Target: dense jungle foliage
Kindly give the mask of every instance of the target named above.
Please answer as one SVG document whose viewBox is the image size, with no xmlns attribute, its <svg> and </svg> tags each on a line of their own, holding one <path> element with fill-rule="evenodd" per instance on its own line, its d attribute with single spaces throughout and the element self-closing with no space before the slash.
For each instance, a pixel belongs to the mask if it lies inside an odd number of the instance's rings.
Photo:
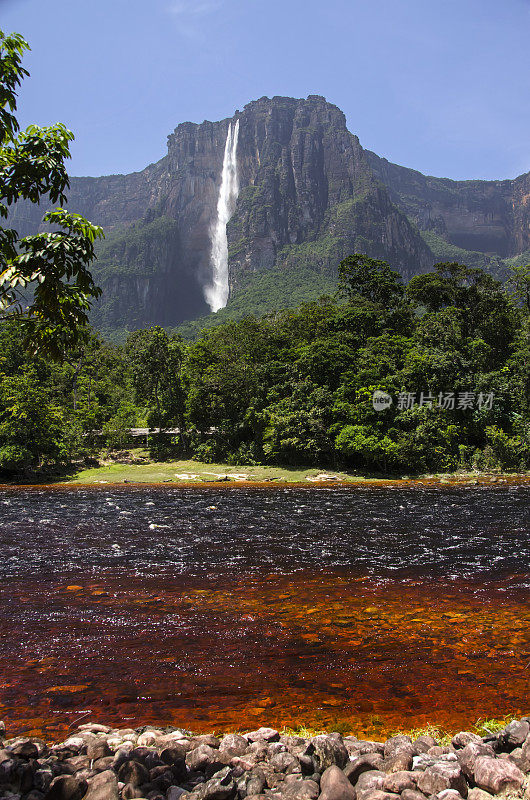
<svg viewBox="0 0 530 800">
<path fill-rule="evenodd" d="M 151 435 L 150 447 L 153 457 L 192 455 L 203 461 L 225 460 L 233 464 L 315 465 L 378 472 L 450 471 L 459 468 L 530 468 L 530 267 L 515 267 L 511 280 L 505 287 L 482 270 L 451 263 L 440 264 L 430 273 L 414 277 L 406 286 L 386 263 L 355 254 L 340 264 L 337 294 L 262 318 L 247 318 L 204 331 L 189 344 L 157 327 L 131 333 L 123 347 L 107 344 L 92 333 L 59 363 L 31 353 L 22 347 L 22 331 L 15 321 L 0 328 L 0 469 L 9 474 L 65 465 L 96 453 L 101 447 L 120 448 L 129 445 L 129 428 L 136 425 L 180 429 L 180 435 Z M 374 409 L 373 393 L 378 390 L 392 396 L 391 406 Z"/>
</svg>

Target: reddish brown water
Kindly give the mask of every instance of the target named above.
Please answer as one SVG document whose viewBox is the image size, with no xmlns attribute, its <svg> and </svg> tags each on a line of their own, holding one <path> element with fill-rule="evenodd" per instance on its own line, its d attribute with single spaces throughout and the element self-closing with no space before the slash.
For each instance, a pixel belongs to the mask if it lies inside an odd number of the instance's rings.
<svg viewBox="0 0 530 800">
<path fill-rule="evenodd" d="M 431 722 L 452 729 L 468 725 L 480 717 L 527 712 L 530 670 L 529 489 L 443 490 L 196 491 L 159 489 L 86 491 L 3 491 L 0 579 L 0 713 L 11 732 L 33 732 L 56 738 L 83 718 L 121 725 L 172 724 L 199 730 L 232 730 L 265 724 L 334 727 L 374 736 Z"/>
</svg>

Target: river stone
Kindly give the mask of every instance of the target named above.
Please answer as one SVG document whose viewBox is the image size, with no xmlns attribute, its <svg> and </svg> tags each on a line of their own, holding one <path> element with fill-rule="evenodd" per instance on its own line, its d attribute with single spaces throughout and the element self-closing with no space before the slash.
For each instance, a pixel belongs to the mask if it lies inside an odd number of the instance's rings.
<svg viewBox="0 0 530 800">
<path fill-rule="evenodd" d="M 134 786 L 140 786 L 148 782 L 149 778 L 149 773 L 145 766 L 136 760 L 128 760 L 121 765 L 118 771 L 118 776 L 119 780 L 126 784 L 131 784 Z"/>
<path fill-rule="evenodd" d="M 94 760 L 95 761 L 101 758 L 111 756 L 111 751 L 109 745 L 105 739 L 97 739 L 88 743 L 86 750 L 86 754 L 90 760 Z"/>
<path fill-rule="evenodd" d="M 309 779 L 302 779 L 287 785 L 281 793 L 281 797 L 287 800 L 316 800 L 320 793 L 320 791 L 318 783 Z"/>
<path fill-rule="evenodd" d="M 11 747 L 11 753 L 18 758 L 29 759 L 36 759 L 39 755 L 39 750 L 36 744 L 29 740 L 18 742 Z"/>
<path fill-rule="evenodd" d="M 460 793 L 464 798 L 467 794 L 467 785 L 459 763 L 456 761 L 440 761 L 427 769 L 419 775 L 417 785 L 419 790 L 428 796 L 439 793 L 447 789 L 453 789 Z"/>
<path fill-rule="evenodd" d="M 97 772 L 101 772 L 106 771 L 112 768 L 114 761 L 114 757 L 111 755 L 102 757 L 91 763 L 93 768 Z"/>
<path fill-rule="evenodd" d="M 53 774 L 50 768 L 46 767 L 46 768 L 37 769 L 34 775 L 33 782 L 34 788 L 43 793 L 47 792 L 53 779 Z"/>
<path fill-rule="evenodd" d="M 45 800 L 81 800 L 86 793 L 88 786 L 87 781 L 76 777 L 72 775 L 62 775 L 53 779 L 48 790 L 45 795 Z"/>
<path fill-rule="evenodd" d="M 400 794 L 405 790 L 416 789 L 417 785 L 418 774 L 410 771 L 399 771 L 387 774 L 384 781 L 383 791 Z"/>
<path fill-rule="evenodd" d="M 501 737 L 502 744 L 506 750 L 512 750 L 523 745 L 530 732 L 530 724 L 526 721 L 520 720 L 522 721 L 514 721 L 508 724 L 502 732 Z"/>
<path fill-rule="evenodd" d="M 121 791 L 121 797 L 125 800 L 132 800 L 135 798 L 139 798 L 143 796 L 142 790 L 137 786 L 131 783 L 126 783 L 123 787 Z"/>
<path fill-rule="evenodd" d="M 466 731 L 462 731 L 454 735 L 451 742 L 454 749 L 463 749 L 467 745 L 471 743 L 482 744 L 482 738 L 476 734 Z"/>
<path fill-rule="evenodd" d="M 524 780 L 524 775 L 521 770 L 510 761 L 503 759 L 497 759 L 485 756 L 479 756 L 475 762 L 474 775 L 474 781 L 478 787 L 492 794 L 498 794 L 508 789 L 520 789 Z"/>
<path fill-rule="evenodd" d="M 391 738 L 385 743 L 383 752 L 384 758 L 384 770 L 388 772 L 409 771 L 413 764 L 413 759 L 416 753 L 411 740 L 408 736 L 399 735 Z"/>
<path fill-rule="evenodd" d="M 266 778 L 262 769 L 258 767 L 251 772 L 246 784 L 246 789 L 247 795 L 258 795 L 262 793 L 266 783 Z"/>
<path fill-rule="evenodd" d="M 278 731 L 274 729 L 266 727 L 261 727 L 244 735 L 250 743 L 259 742 L 275 742 L 280 740 L 280 735 Z"/>
<path fill-rule="evenodd" d="M 364 772 L 371 770 L 382 770 L 383 764 L 383 756 L 379 753 L 368 753 L 368 754 L 360 756 L 349 762 L 344 769 L 345 774 L 352 785 L 355 786 L 360 775 Z"/>
<path fill-rule="evenodd" d="M 376 770 L 370 770 L 364 772 L 359 776 L 355 787 L 357 800 L 366 800 L 367 797 L 374 792 L 383 790 L 384 783 L 386 776 L 384 772 Z"/>
<path fill-rule="evenodd" d="M 409 789 L 405 789 L 401 794 L 401 800 L 425 800 L 425 795 L 421 792 L 417 790 Z"/>
<path fill-rule="evenodd" d="M 364 800 L 399 800 L 400 796 L 396 794 L 383 791 L 384 790 L 375 790 L 370 793 L 364 796 Z"/>
<path fill-rule="evenodd" d="M 319 735 L 312 738 L 306 751 L 306 754 L 311 755 L 318 765 L 318 771 L 321 773 L 330 766 L 335 765 L 343 770 L 349 759 L 348 752 L 342 740 L 341 734 L 332 733 Z"/>
<path fill-rule="evenodd" d="M 286 752 L 278 752 L 270 758 L 269 763 L 276 772 L 281 773 L 288 774 L 296 772 L 301 773 L 300 763 L 297 758 L 290 753 Z"/>
<path fill-rule="evenodd" d="M 356 800 L 356 793 L 347 777 L 341 769 L 337 765 L 332 765 L 323 772 L 320 783 L 321 794 L 320 796 L 321 800 Z"/>
<path fill-rule="evenodd" d="M 119 800 L 118 782 L 115 774 L 111 769 L 100 773 L 93 778 L 88 783 L 88 789 L 85 796 L 86 800 Z"/>
<path fill-rule="evenodd" d="M 459 792 L 454 789 L 445 789 L 437 794 L 438 800 L 463 800 L 462 796 Z"/>
<path fill-rule="evenodd" d="M 413 746 L 416 754 L 420 754 L 428 752 L 430 748 L 437 746 L 438 744 L 435 738 L 429 735 L 422 735 L 413 742 Z"/>
<path fill-rule="evenodd" d="M 472 742 L 456 752 L 457 758 L 463 773 L 468 780 L 472 780 L 474 775 L 475 763 L 479 757 L 484 756 L 494 758 L 495 753 L 492 746 L 483 742 L 479 743 Z"/>
<path fill-rule="evenodd" d="M 29 792 L 30 793 L 25 794 L 24 799 L 25 800 L 43 800 L 44 796 L 44 794 L 39 791 L 35 789 L 34 789 Z"/>
<path fill-rule="evenodd" d="M 246 753 L 249 746 L 249 742 L 245 737 L 235 734 L 227 734 L 222 739 L 219 745 L 220 752 L 228 753 L 231 757 L 240 756 Z"/>
<path fill-rule="evenodd" d="M 467 800 L 492 800 L 493 796 L 489 793 L 476 787 L 468 790 L 468 796 Z"/>
<path fill-rule="evenodd" d="M 226 767 L 218 773 L 215 777 L 200 785 L 196 792 L 198 800 L 230 800 L 236 795 L 236 785 L 232 777 L 230 769 Z"/>
<path fill-rule="evenodd" d="M 82 731 L 86 731 L 92 733 L 104 733 L 106 734 L 111 733 L 112 729 L 109 727 L 101 724 L 95 723 L 86 723 L 78 726 L 77 730 Z"/>
<path fill-rule="evenodd" d="M 180 787 L 176 786 L 171 786 L 166 793 L 166 800 L 180 800 L 180 797 L 184 794 L 184 790 Z"/>
</svg>

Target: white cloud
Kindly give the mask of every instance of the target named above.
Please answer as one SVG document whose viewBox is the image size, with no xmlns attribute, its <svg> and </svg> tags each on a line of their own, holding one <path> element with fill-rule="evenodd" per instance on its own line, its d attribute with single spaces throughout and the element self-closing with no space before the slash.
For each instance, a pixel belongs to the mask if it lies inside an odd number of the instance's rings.
<svg viewBox="0 0 530 800">
<path fill-rule="evenodd" d="M 217 10 L 221 5 L 221 0 L 175 0 L 170 7 L 171 13 L 179 18 L 186 18 L 188 19 L 205 15 Z"/>
<path fill-rule="evenodd" d="M 173 0 L 168 10 L 176 22 L 180 34 L 192 40 L 200 40 L 204 37 L 199 24 L 200 20 L 209 14 L 218 10 L 223 5 L 223 0 Z"/>
</svg>

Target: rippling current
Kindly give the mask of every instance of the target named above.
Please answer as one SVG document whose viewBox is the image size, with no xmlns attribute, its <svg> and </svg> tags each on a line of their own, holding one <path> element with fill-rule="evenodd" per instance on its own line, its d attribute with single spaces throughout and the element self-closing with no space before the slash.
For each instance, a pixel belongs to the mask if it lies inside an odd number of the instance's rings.
<svg viewBox="0 0 530 800">
<path fill-rule="evenodd" d="M 73 571 L 96 574 L 109 569 L 148 575 L 164 573 L 202 577 L 269 570 L 287 573 L 305 569 L 335 568 L 382 577 L 398 571 L 416 576 L 449 576 L 489 579 L 516 572 L 527 585 L 530 571 L 530 487 L 434 489 L 297 489 L 271 490 L 249 489 L 173 489 L 164 487 L 103 490 L 5 490 L 0 493 L 0 580 L 31 575 L 51 576 Z"/>
<path fill-rule="evenodd" d="M 31 732 L 55 739 L 86 718 L 117 725 L 172 724 L 204 731 L 304 724 L 377 738 L 397 729 L 437 723 L 450 730 L 469 726 L 480 717 L 530 713 L 530 486 L 507 485 L 501 487 L 319 488 L 170 487 L 2 488 L 0 494 L 0 712 L 11 732 Z"/>
</svg>

